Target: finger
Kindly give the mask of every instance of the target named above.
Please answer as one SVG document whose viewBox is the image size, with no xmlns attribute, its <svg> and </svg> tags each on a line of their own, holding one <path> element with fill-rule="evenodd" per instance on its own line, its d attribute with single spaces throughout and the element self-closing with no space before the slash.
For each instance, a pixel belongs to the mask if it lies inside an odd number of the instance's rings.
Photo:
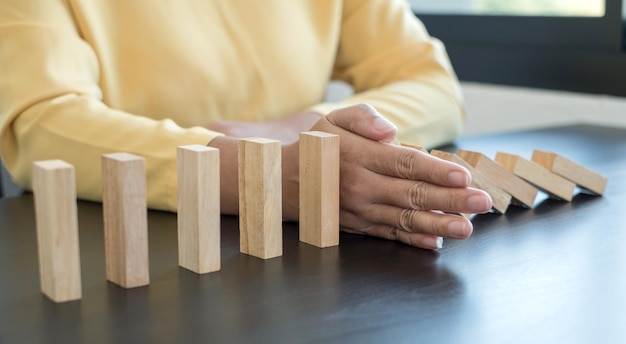
<svg viewBox="0 0 626 344">
<path fill-rule="evenodd" d="M 406 209 L 383 205 L 372 206 L 365 216 L 371 221 L 379 223 L 386 226 L 397 228 L 407 232 L 458 239 L 466 239 L 473 233 L 473 227 L 472 222 L 461 216 L 432 211 L 420 210 Z"/>
<path fill-rule="evenodd" d="M 355 154 L 351 157 L 359 160 L 355 163 L 363 166 L 376 173 L 408 179 L 422 180 L 444 186 L 457 187 L 467 187 L 471 182 L 471 176 L 465 168 L 457 164 L 443 160 L 412 148 L 378 143 L 371 140 L 386 142 L 393 139 L 394 135 L 388 135 L 396 132 L 395 126 L 391 132 L 378 133 L 374 130 L 372 122 L 378 120 L 387 121 L 368 106 L 363 104 L 334 111 L 327 115 L 324 121 L 318 123 L 318 130 L 342 134 L 340 131 L 355 133 L 354 137 L 344 140 L 342 137 L 342 146 L 353 147 L 362 153 L 367 152 L 367 158 L 362 154 Z"/>
<path fill-rule="evenodd" d="M 468 187 L 471 183 L 471 176 L 468 170 L 458 164 L 441 159 L 415 149 L 399 146 L 383 144 L 369 146 L 369 155 L 377 158 L 365 160 L 365 166 L 370 170 L 379 174 L 395 177 L 414 180 L 421 180 L 443 186 L 452 187 Z"/>
<path fill-rule="evenodd" d="M 380 185 L 385 185 L 384 188 L 371 189 L 371 197 L 373 202 L 392 205 L 401 208 L 420 210 L 439 210 L 449 212 L 474 213 L 478 214 L 488 212 L 492 206 L 492 199 L 485 191 L 473 188 L 456 188 L 444 187 L 420 181 L 388 177 L 379 177 Z"/>
<path fill-rule="evenodd" d="M 399 230 L 397 233 L 399 241 L 412 246 L 426 249 L 435 250 L 442 249 L 443 245 L 444 238 L 437 236 L 432 236 L 426 235 L 419 233 L 412 233 Z"/>
<path fill-rule="evenodd" d="M 366 234 L 390 240 L 396 240 L 411 246 L 425 249 L 434 250 L 442 248 L 443 242 L 443 238 L 441 237 L 418 233 L 407 232 L 401 229 L 390 226 L 382 225 L 371 225 L 364 229 Z"/>
<path fill-rule="evenodd" d="M 327 121 L 334 125 L 363 137 L 376 141 L 381 141 L 386 142 L 393 139 L 398 131 L 395 125 L 380 114 L 371 106 L 367 104 L 360 104 L 333 111 L 326 116 Z"/>
<path fill-rule="evenodd" d="M 366 219 L 364 216 L 360 216 L 350 211 L 342 211 L 340 214 L 341 230 L 345 232 L 357 234 L 368 235 L 390 240 L 397 240 L 412 246 L 426 249 L 435 250 L 442 247 L 443 239 L 441 236 L 424 233 L 416 231 L 412 232 L 390 225 L 382 224 L 374 224 Z M 386 219 L 388 223 L 394 223 L 390 219 Z M 378 210 L 384 212 L 385 208 L 381 208 Z M 455 217 L 453 214 L 449 216 Z"/>
</svg>

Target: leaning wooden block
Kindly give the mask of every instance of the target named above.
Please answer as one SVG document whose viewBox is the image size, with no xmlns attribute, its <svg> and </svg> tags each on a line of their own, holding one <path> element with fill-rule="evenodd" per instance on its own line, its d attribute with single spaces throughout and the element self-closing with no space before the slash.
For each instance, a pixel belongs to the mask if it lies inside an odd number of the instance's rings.
<svg viewBox="0 0 626 344">
<path fill-rule="evenodd" d="M 544 167 L 552 172 L 573 182 L 582 188 L 590 191 L 601 196 L 604 193 L 608 179 L 607 178 L 589 169 L 574 162 L 555 153 L 538 150 L 534 150 L 532 157 L 532 161 Z"/>
<path fill-rule="evenodd" d="M 485 191 L 491 196 L 493 203 L 493 209 L 502 214 L 506 213 L 507 208 L 511 202 L 511 195 L 506 192 L 462 159 L 454 154 L 437 150 L 432 150 L 430 154 L 439 158 L 456 163 L 466 168 L 470 173 L 472 177 L 472 181 L 471 186 Z"/>
<path fill-rule="evenodd" d="M 299 149 L 299 178 L 300 182 L 299 201 L 299 235 L 300 241 L 322 248 L 339 245 L 339 136 L 321 132 L 304 132 L 300 134 Z"/>
<path fill-rule="evenodd" d="M 177 169 L 178 197 L 177 217 L 178 223 L 178 246 L 179 266 L 200 274 L 219 271 L 221 266 L 220 247 L 220 158 L 218 149 L 201 145 L 178 146 L 177 153 Z"/>
<path fill-rule="evenodd" d="M 42 292 L 54 302 L 62 302 L 81 299 L 82 295 L 77 214 L 75 172 L 73 166 L 61 160 L 36 161 L 33 167 L 33 189 L 35 200 L 38 252 L 39 258 L 40 283 Z"/>
<path fill-rule="evenodd" d="M 518 176 L 538 187 L 552 197 L 568 201 L 572 201 L 575 184 L 555 174 L 538 164 L 516 155 L 500 152 L 498 152 L 495 159 L 501 165 Z"/>
<path fill-rule="evenodd" d="M 533 207 L 538 190 L 537 189 L 494 161 L 487 157 L 481 153 L 465 150 L 458 150 L 457 155 L 481 173 L 495 184 L 508 193 L 518 202 L 527 207 Z"/>
<path fill-rule="evenodd" d="M 282 255 L 282 196 L 281 145 L 280 141 L 261 138 L 250 138 L 239 141 L 238 155 L 239 210 L 240 216 L 240 252 L 260 258 L 267 259 Z"/>
<path fill-rule="evenodd" d="M 146 186 L 145 163 L 144 158 L 126 153 L 115 153 L 102 156 L 103 212 L 104 217 L 105 247 L 106 275 L 108 280 L 125 288 L 130 288 L 149 285 L 148 240 L 147 223 Z"/>
</svg>

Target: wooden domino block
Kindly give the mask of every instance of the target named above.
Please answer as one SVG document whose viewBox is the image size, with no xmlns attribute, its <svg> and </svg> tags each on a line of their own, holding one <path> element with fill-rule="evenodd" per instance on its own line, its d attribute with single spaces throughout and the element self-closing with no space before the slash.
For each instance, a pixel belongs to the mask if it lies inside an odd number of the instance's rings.
<svg viewBox="0 0 626 344">
<path fill-rule="evenodd" d="M 299 201 L 299 235 L 300 241 L 322 248 L 339 245 L 339 136 L 321 132 L 304 132 L 300 134 L 299 149 L 299 178 L 300 182 Z"/>
<path fill-rule="evenodd" d="M 502 214 L 506 213 L 507 208 L 511 202 L 511 195 L 506 192 L 462 159 L 454 154 L 437 150 L 432 150 L 430 154 L 439 158 L 456 163 L 466 168 L 470 173 L 472 177 L 472 181 L 471 186 L 482 190 L 486 192 L 491 196 L 493 203 L 493 209 Z"/>
<path fill-rule="evenodd" d="M 149 285 L 148 240 L 147 223 L 146 186 L 145 163 L 144 158 L 126 153 L 115 153 L 102 156 L 103 212 L 104 218 L 106 274 L 108 280 L 125 288 L 130 288 Z"/>
<path fill-rule="evenodd" d="M 82 295 L 76 198 L 75 170 L 73 166 L 61 160 L 36 161 L 33 166 L 33 189 L 35 200 L 37 238 L 39 257 L 40 282 L 42 292 L 54 302 L 62 302 L 81 299 Z"/>
<path fill-rule="evenodd" d="M 593 171 L 555 153 L 538 150 L 534 150 L 531 160 L 536 163 L 544 167 L 550 171 L 575 183 L 580 187 L 599 195 L 603 194 L 605 190 L 607 182 L 607 178 Z"/>
<path fill-rule="evenodd" d="M 498 152 L 495 159 L 498 163 L 516 175 L 536 186 L 552 197 L 568 201 L 572 201 L 575 184 L 555 174 L 538 164 L 516 155 L 500 152 Z"/>
<path fill-rule="evenodd" d="M 201 145 L 178 146 L 177 153 L 178 213 L 178 246 L 179 266 L 200 274 L 219 271 L 221 266 L 220 249 L 220 158 L 218 149 Z"/>
<path fill-rule="evenodd" d="M 281 145 L 280 141 L 261 138 L 240 139 L 238 150 L 239 211 L 240 215 L 240 249 L 242 253 L 265 259 L 282 256 L 282 194 Z"/>
<path fill-rule="evenodd" d="M 498 186 L 512 196 L 514 200 L 527 207 L 532 208 L 538 192 L 537 188 L 534 187 L 517 176 L 505 168 L 481 153 L 465 150 L 458 150 L 457 155 Z"/>
</svg>

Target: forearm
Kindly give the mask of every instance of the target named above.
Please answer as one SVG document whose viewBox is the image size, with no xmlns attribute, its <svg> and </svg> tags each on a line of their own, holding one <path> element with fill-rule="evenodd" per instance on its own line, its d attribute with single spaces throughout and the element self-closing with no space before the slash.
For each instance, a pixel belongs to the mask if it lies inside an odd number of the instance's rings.
<svg viewBox="0 0 626 344">
<path fill-rule="evenodd" d="M 355 91 L 355 96 L 335 104 L 321 104 L 311 108 L 326 115 L 332 110 L 361 103 L 368 103 L 398 127 L 398 137 L 401 141 L 422 146 L 431 147 L 451 141 L 461 130 L 464 117 L 463 102 L 459 82 L 453 70 L 444 47 L 440 41 L 431 37 L 423 25 L 415 16 L 403 0 L 347 0 L 343 3 L 344 16 L 349 19 L 343 20 L 337 58 L 332 78 L 344 81 L 352 85 Z M 360 39 L 366 34 L 367 40 Z"/>
<path fill-rule="evenodd" d="M 312 108 L 313 110 L 325 113 L 340 108 L 361 103 L 371 104 L 378 112 L 386 117 L 398 127 L 398 137 L 400 141 L 420 146 L 432 147 L 450 142 L 461 132 L 464 123 L 465 111 L 460 94 L 452 90 L 453 82 L 445 80 L 445 76 L 441 76 L 431 80 L 431 76 L 413 80 L 401 81 L 359 93 L 347 99 L 337 103 L 323 103 Z M 441 83 L 445 85 L 449 82 L 449 87 L 442 87 Z"/>
<path fill-rule="evenodd" d="M 101 181 L 100 160 L 102 155 L 115 152 L 126 152 L 145 157 L 148 186 L 148 206 L 157 209 L 176 210 L 176 147 L 180 145 L 195 144 L 207 144 L 215 134 L 201 128 L 184 129 L 169 120 L 157 121 L 110 109 L 91 97 L 69 94 L 51 100 L 40 102 L 17 115 L 10 126 L 5 128 L 2 137 L 2 154 L 8 169 L 20 184 L 26 188 L 30 187 L 33 160 L 61 159 L 75 165 L 78 197 L 97 201 L 101 199 Z"/>
</svg>

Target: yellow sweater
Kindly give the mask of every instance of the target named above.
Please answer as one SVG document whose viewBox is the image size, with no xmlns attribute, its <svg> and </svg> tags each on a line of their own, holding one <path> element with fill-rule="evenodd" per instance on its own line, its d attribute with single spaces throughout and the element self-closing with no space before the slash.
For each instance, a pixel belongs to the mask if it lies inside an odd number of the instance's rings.
<svg viewBox="0 0 626 344">
<path fill-rule="evenodd" d="M 351 104 L 367 102 L 396 124 L 402 141 L 425 146 L 437 145 L 452 140 L 461 128 L 463 109 L 459 87 L 442 44 L 430 36 L 401 0 L 273 0 L 255 1 L 233 0 L 2 0 L 0 6 L 0 144 L 3 161 L 18 184 L 29 189 L 33 160 L 61 159 L 75 165 L 79 198 L 101 200 L 101 155 L 114 152 L 133 153 L 147 158 L 148 204 L 151 208 L 176 210 L 176 146 L 188 144 L 206 144 L 219 134 L 203 128 L 216 119 L 253 121 L 274 119 L 308 109 L 322 113 Z M 339 103 L 322 103 L 327 84 L 330 79 L 343 80 L 354 86 L 356 95 Z"/>
</svg>

